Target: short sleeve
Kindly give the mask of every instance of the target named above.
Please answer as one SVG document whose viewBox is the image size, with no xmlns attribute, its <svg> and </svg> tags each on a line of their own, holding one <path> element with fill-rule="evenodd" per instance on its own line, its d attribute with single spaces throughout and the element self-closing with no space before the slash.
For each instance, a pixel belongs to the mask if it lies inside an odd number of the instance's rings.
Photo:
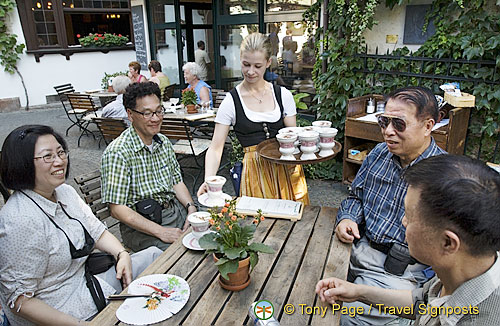
<svg viewBox="0 0 500 326">
<path fill-rule="evenodd" d="M 47 266 L 49 253 L 46 249 L 47 230 L 45 228 L 43 222 L 36 218 L 15 214 L 0 214 L 0 291 L 7 304 L 12 307 L 19 296 L 24 295 L 31 298 L 36 292 L 39 284 L 45 274 Z"/>
<path fill-rule="evenodd" d="M 236 121 L 236 116 L 234 102 L 231 94 L 228 92 L 226 96 L 220 105 L 216 115 L 215 122 L 218 123 L 225 125 L 235 125 Z"/>
<path fill-rule="evenodd" d="M 295 116 L 297 113 L 295 102 L 295 101 L 291 92 L 287 89 L 283 87 L 281 87 L 281 91 L 282 99 L 284 110 L 284 115 L 285 117 L 290 116 Z"/>
<path fill-rule="evenodd" d="M 102 198 L 102 203 L 110 203 L 120 205 L 127 205 L 127 197 L 130 185 L 130 170 L 127 165 L 125 158 L 119 153 L 107 151 L 102 155 L 101 166 Z"/>
</svg>

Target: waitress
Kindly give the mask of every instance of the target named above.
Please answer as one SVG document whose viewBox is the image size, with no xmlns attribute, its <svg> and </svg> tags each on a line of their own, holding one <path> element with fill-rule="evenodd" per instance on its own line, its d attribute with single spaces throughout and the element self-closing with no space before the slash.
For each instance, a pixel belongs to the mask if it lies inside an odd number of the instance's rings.
<svg viewBox="0 0 500 326">
<path fill-rule="evenodd" d="M 308 191 L 304 173 L 301 166 L 286 165 L 278 164 L 260 158 L 256 150 L 258 144 L 267 139 L 274 138 L 280 128 L 296 126 L 296 108 L 293 96 L 288 90 L 282 87 L 272 85 L 264 80 L 264 75 L 271 62 L 271 42 L 265 35 L 258 33 L 252 33 L 243 40 L 240 49 L 240 56 L 241 68 L 244 78 L 243 82 L 230 91 L 219 107 L 215 120 L 216 124 L 211 144 L 207 152 L 205 162 L 205 178 L 215 175 L 219 167 L 225 141 L 232 125 L 238 139 L 244 148 L 244 155 L 240 191 L 240 195 L 263 198 L 295 200 L 309 205 Z M 198 191 L 198 196 L 207 191 L 206 183 L 202 183 Z"/>
</svg>

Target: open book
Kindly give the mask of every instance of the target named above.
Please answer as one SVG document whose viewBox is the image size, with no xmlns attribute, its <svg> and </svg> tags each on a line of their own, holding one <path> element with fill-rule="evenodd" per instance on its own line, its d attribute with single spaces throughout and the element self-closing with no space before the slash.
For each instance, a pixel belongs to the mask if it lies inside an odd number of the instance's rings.
<svg viewBox="0 0 500 326">
<path fill-rule="evenodd" d="M 289 219 L 293 221 L 300 220 L 302 216 L 304 204 L 290 200 L 274 199 L 267 199 L 243 196 L 237 199 L 236 210 L 238 213 L 250 215 L 256 215 L 258 209 L 262 209 L 262 214 L 266 217 Z"/>
</svg>

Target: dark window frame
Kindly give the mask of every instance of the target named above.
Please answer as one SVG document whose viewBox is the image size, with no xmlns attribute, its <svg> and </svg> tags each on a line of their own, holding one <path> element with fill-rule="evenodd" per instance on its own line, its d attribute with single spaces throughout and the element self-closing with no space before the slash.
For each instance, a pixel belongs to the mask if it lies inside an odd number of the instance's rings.
<svg viewBox="0 0 500 326">
<path fill-rule="evenodd" d="M 40 62 L 40 57 L 46 54 L 60 54 L 66 57 L 66 60 L 70 60 L 70 56 L 75 53 L 86 52 L 94 52 L 99 51 L 106 54 L 110 51 L 135 49 L 134 40 L 133 27 L 131 19 L 131 5 L 130 0 L 128 0 L 129 8 L 69 8 L 63 7 L 62 2 L 58 0 L 53 0 L 53 10 L 56 28 L 57 39 L 59 44 L 54 46 L 46 46 L 40 47 L 37 41 L 36 24 L 31 13 L 31 0 L 16 0 L 16 1 L 24 36 L 26 43 L 27 53 L 34 55 L 36 62 Z M 130 21 L 130 29 L 129 33 L 132 44 L 122 46 L 99 48 L 88 48 L 68 45 L 66 33 L 65 13 L 93 13 L 128 14 Z"/>
</svg>

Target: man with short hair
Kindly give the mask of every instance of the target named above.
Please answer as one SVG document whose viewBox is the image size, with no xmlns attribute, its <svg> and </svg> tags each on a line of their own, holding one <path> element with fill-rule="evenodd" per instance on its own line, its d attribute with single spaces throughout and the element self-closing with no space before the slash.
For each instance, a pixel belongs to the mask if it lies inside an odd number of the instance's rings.
<svg viewBox="0 0 500 326">
<path fill-rule="evenodd" d="M 352 184 L 349 196 L 342 203 L 337 216 L 336 236 L 343 242 L 351 243 L 356 239 L 352 250 L 348 280 L 357 283 L 377 286 L 382 288 L 413 289 L 424 283 L 429 277 L 422 271 L 427 268 L 410 257 L 404 237 L 405 230 L 402 221 L 404 214 L 404 199 L 408 186 L 401 176 L 407 168 L 423 159 L 446 153 L 436 145 L 431 133 L 438 115 L 437 103 L 434 95 L 429 89 L 418 87 L 408 87 L 393 91 L 387 97 L 385 112 L 377 117 L 385 142 L 377 145 L 365 159 Z M 373 309 L 371 314 L 357 315 L 355 319 L 343 317 L 341 321 L 343 325 L 385 324 L 394 320 L 395 316 L 377 313 Z M 345 305 L 354 306 L 362 306 L 367 312 L 369 307 L 360 302 L 354 302 Z"/>
<path fill-rule="evenodd" d="M 177 240 L 188 227 L 186 215 L 196 211 L 192 198 L 182 179 L 180 167 L 176 159 L 172 145 L 166 136 L 159 133 L 164 112 L 160 99 L 160 90 L 157 84 L 151 82 L 131 84 L 124 95 L 124 103 L 132 125 L 110 144 L 103 153 L 101 169 L 102 177 L 102 203 L 108 203 L 112 216 L 120 221 L 120 229 L 124 244 L 136 252 L 152 245 L 164 250 L 173 242 Z"/>
<path fill-rule="evenodd" d="M 149 63 L 148 68 L 150 72 L 151 76 L 151 80 L 149 81 L 157 83 L 161 91 L 161 98 L 163 101 L 164 97 L 165 88 L 170 85 L 170 81 L 168 77 L 162 71 L 162 67 L 159 61 L 155 60 L 153 60 Z"/>
<path fill-rule="evenodd" d="M 412 290 L 393 290 L 352 283 L 334 278 L 324 279 L 317 283 L 316 290 L 322 300 L 334 304 L 337 300 L 347 302 L 359 300 L 372 305 L 372 309 L 392 311 L 408 318 L 416 319 L 415 325 L 500 325 L 500 262 L 497 251 L 500 247 L 500 175 L 480 161 L 463 156 L 443 155 L 426 159 L 410 167 L 404 176 L 409 185 L 405 201 L 406 212 L 403 222 L 406 228 L 406 237 L 411 255 L 423 263 L 431 266 L 437 275 L 421 288 Z"/>
<path fill-rule="evenodd" d="M 207 80 L 208 70 L 208 66 L 211 62 L 210 58 L 205 50 L 205 42 L 201 40 L 197 42 L 198 49 L 195 52 L 195 62 L 200 66 L 201 70 L 198 76 L 200 80 L 206 81 Z"/>
<path fill-rule="evenodd" d="M 103 107 L 102 113 L 102 117 L 117 118 L 124 120 L 129 127 L 131 122 L 128 119 L 128 115 L 125 108 L 123 104 L 123 95 L 126 89 L 131 82 L 130 78 L 124 75 L 120 75 L 113 78 L 112 85 L 113 89 L 118 95 L 115 100 L 109 103 Z"/>
</svg>

